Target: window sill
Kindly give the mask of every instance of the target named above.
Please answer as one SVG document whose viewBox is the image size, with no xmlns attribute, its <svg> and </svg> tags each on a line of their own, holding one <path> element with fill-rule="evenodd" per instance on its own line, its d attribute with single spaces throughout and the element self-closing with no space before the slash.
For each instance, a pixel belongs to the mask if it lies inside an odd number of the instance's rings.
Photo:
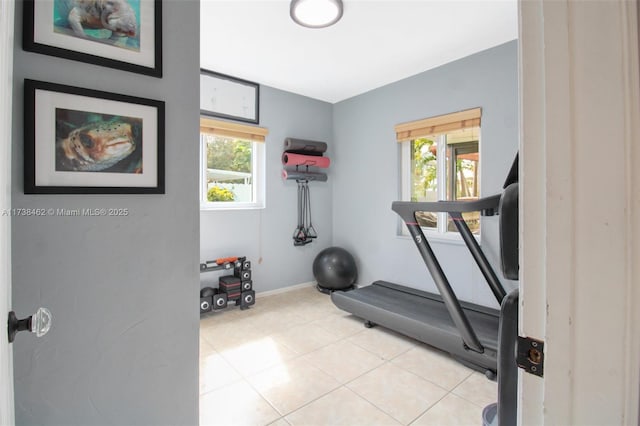
<svg viewBox="0 0 640 426">
<path fill-rule="evenodd" d="M 263 203 L 200 203 L 200 212 L 209 211 L 223 211 L 246 210 L 258 210 L 266 208 Z"/>
</svg>

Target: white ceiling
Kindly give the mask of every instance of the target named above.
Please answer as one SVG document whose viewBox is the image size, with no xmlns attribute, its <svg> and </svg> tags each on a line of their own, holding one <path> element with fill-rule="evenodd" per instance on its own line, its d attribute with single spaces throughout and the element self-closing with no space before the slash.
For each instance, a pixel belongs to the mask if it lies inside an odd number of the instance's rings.
<svg viewBox="0 0 640 426">
<path fill-rule="evenodd" d="M 289 0 L 201 0 L 201 67 L 207 69 L 325 101 L 334 103 L 517 38 L 517 0 L 416 0 L 410 1 L 344 0 L 344 16 L 335 26 L 322 29 L 308 29 L 295 24 L 289 16 Z"/>
</svg>

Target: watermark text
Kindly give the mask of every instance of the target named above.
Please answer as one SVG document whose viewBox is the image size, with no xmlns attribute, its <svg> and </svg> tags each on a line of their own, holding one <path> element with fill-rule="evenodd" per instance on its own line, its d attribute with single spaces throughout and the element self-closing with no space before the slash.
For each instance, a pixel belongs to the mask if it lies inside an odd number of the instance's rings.
<svg viewBox="0 0 640 426">
<path fill-rule="evenodd" d="M 46 216 L 51 217 L 75 217 L 100 217 L 107 216 L 111 217 L 120 216 L 120 217 L 129 216 L 130 212 L 128 208 L 77 208 L 73 209 L 61 208 L 13 208 L 9 209 L 0 209 L 0 217 L 42 217 Z"/>
</svg>

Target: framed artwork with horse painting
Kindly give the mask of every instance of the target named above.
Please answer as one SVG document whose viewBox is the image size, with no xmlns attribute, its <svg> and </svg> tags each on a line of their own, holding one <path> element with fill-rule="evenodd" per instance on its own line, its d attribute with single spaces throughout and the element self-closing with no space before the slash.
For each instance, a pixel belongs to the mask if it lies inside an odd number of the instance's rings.
<svg viewBox="0 0 640 426">
<path fill-rule="evenodd" d="M 23 48 L 25 50 L 158 77 L 162 77 L 162 7 L 161 0 L 24 0 Z"/>
<path fill-rule="evenodd" d="M 160 101 L 33 80 L 25 80 L 25 119 L 24 192 L 28 194 L 46 193 L 51 194 L 115 194 L 134 193 L 164 194 L 164 127 L 165 103 Z"/>
</svg>

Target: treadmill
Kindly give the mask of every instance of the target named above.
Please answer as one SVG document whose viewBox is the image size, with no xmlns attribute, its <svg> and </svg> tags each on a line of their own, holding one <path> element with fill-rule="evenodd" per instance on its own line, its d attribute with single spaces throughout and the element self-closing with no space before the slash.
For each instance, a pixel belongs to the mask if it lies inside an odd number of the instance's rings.
<svg viewBox="0 0 640 426">
<path fill-rule="evenodd" d="M 501 217 L 501 245 L 503 268 L 506 277 L 513 279 L 513 268 L 517 280 L 517 171 L 518 157 L 516 156 L 502 193 L 472 201 L 406 202 L 397 201 L 392 203 L 392 208 L 404 221 L 437 287 L 439 295 L 384 281 L 377 281 L 368 286 L 348 291 L 336 291 L 331 294 L 332 301 L 339 308 L 365 320 L 365 326 L 371 327 L 377 324 L 438 348 L 446 352 L 463 364 L 482 372 L 490 379 L 495 379 L 498 369 L 498 359 L 500 311 L 475 304 L 460 301 L 453 290 L 416 218 L 416 212 L 446 212 L 452 220 L 500 306 L 507 293 L 461 214 L 468 212 L 479 212 L 484 216 L 496 215 L 502 206 L 501 198 L 509 193 L 506 189 L 515 187 L 515 193 L 510 193 L 510 205 L 515 204 L 515 212 Z M 515 260 L 510 276 L 504 267 Z M 506 248 L 502 246 L 503 241 L 507 241 Z M 507 235 L 503 235 L 504 229 L 508 230 Z"/>
</svg>

